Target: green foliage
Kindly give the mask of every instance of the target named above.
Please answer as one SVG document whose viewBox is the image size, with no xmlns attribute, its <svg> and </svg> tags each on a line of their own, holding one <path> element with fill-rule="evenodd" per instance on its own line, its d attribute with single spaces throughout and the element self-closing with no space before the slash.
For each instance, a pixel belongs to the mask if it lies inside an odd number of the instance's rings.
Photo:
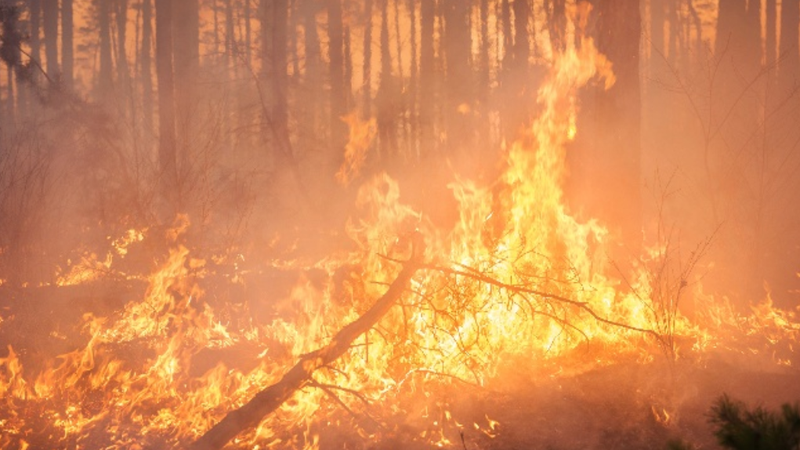
<svg viewBox="0 0 800 450">
<path fill-rule="evenodd" d="M 800 407 L 796 405 L 783 404 L 780 413 L 769 411 L 761 407 L 750 410 L 741 402 L 733 400 L 726 395 L 722 395 L 712 407 L 709 420 L 716 428 L 715 434 L 720 445 L 726 448 L 738 450 L 795 450 L 800 449 Z"/>
</svg>

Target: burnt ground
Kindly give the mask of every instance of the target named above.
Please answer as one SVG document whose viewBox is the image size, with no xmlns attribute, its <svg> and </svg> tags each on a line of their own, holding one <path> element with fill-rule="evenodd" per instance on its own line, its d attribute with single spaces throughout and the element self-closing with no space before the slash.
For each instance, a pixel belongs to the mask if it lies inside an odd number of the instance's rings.
<svg viewBox="0 0 800 450">
<path fill-rule="evenodd" d="M 701 448 L 717 448 L 707 413 L 715 400 L 725 393 L 752 406 L 760 405 L 774 410 L 782 404 L 800 401 L 800 370 L 773 364 L 769 356 L 717 351 L 674 362 L 658 354 L 651 363 L 625 362 L 565 372 L 536 366 L 533 361 L 511 361 L 487 388 L 457 381 L 446 383 L 387 418 L 388 428 L 370 437 L 347 420 L 319 431 L 321 448 L 420 449 L 439 448 L 429 443 L 444 435 L 448 442 L 443 448 L 476 450 L 525 449 L 665 449 L 669 440 L 680 439 Z M 99 285 L 89 292 L 84 288 L 38 288 L 33 294 L 2 290 L 2 309 L 5 322 L 0 324 L 1 357 L 6 355 L 6 346 L 12 344 L 27 368 L 34 368 L 43 361 L 75 348 L 77 329 L 65 324 L 77 324 L 84 313 L 90 312 L 102 316 L 117 310 L 129 300 L 141 296 L 145 286 L 136 284 L 120 291 L 129 293 L 120 297 L 118 286 Z M 499 422 L 493 430 L 490 426 L 490 420 Z"/>
<path fill-rule="evenodd" d="M 710 406 L 724 393 L 751 406 L 761 406 L 775 410 L 785 403 L 800 402 L 800 373 L 796 370 L 756 364 L 739 357 L 714 355 L 703 361 L 669 363 L 663 360 L 645 364 L 623 363 L 594 369 L 570 376 L 552 376 L 539 381 L 524 369 L 510 378 L 504 387 L 493 391 L 451 392 L 454 417 L 468 423 L 472 420 L 485 426 L 486 416 L 499 422 L 494 439 L 470 427 L 464 427 L 464 443 L 456 442 L 452 448 L 511 450 L 534 449 L 666 449 L 670 441 L 679 440 L 704 449 L 719 448 L 708 420 Z"/>
</svg>

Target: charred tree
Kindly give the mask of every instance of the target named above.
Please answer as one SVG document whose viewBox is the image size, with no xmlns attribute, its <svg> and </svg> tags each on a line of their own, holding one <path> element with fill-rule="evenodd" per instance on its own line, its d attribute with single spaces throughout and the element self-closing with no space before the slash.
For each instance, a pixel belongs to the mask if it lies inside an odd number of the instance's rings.
<svg viewBox="0 0 800 450">
<path fill-rule="evenodd" d="M 780 52 L 779 75 L 778 74 L 779 95 L 789 95 L 798 87 L 798 74 L 800 74 L 800 48 L 798 44 L 799 37 L 798 24 L 800 21 L 800 3 L 796 0 L 786 0 L 782 2 L 781 11 Z"/>
<path fill-rule="evenodd" d="M 244 0 L 243 15 L 244 24 L 245 28 L 244 33 L 244 55 L 245 61 L 248 66 L 251 64 L 252 56 L 252 32 L 251 21 L 252 19 L 251 2 L 250 0 Z"/>
<path fill-rule="evenodd" d="M 444 0 L 444 9 L 443 14 L 445 22 L 444 44 L 446 57 L 446 112 L 445 116 L 448 150 L 450 154 L 464 153 L 468 154 L 474 138 L 473 132 L 472 109 L 473 87 L 472 73 L 470 65 L 471 42 L 469 14 L 470 10 L 470 2 L 463 0 Z"/>
<path fill-rule="evenodd" d="M 108 1 L 101 0 L 97 2 L 97 19 L 99 27 L 99 37 L 100 57 L 99 70 L 97 84 L 97 98 L 101 101 L 108 101 L 113 88 L 113 70 L 110 28 L 110 9 L 111 3 Z"/>
<path fill-rule="evenodd" d="M 173 3 L 174 12 L 173 17 L 173 58 L 175 82 L 175 115 L 177 134 L 176 142 L 178 159 L 188 157 L 193 133 L 192 121 L 197 75 L 199 68 L 199 5 L 198 0 L 178 0 Z"/>
<path fill-rule="evenodd" d="M 121 91 L 127 94 L 129 90 L 129 80 L 130 76 L 127 57 L 127 26 L 128 0 L 117 0 L 115 4 L 116 8 L 115 12 L 117 37 L 117 56 L 116 60 L 117 78 Z"/>
<path fill-rule="evenodd" d="M 159 166 L 162 184 L 162 192 L 165 199 L 174 201 L 173 194 L 177 188 L 177 167 L 174 86 L 173 59 L 173 0 L 155 0 L 156 28 L 156 71 L 158 86 L 159 137 Z"/>
<path fill-rule="evenodd" d="M 641 198 L 640 90 L 639 79 L 639 48 L 641 25 L 639 3 L 627 0 L 600 1 L 596 13 L 596 37 L 598 49 L 610 59 L 617 80 L 608 91 L 601 85 L 591 87 L 584 93 L 583 112 L 578 125 L 579 140 L 568 156 L 573 207 L 605 222 L 614 234 L 618 234 L 622 239 L 621 243 L 637 256 L 642 237 Z M 628 261 L 629 255 L 612 251 L 612 255 Z"/>
<path fill-rule="evenodd" d="M 371 68 L 372 62 L 372 54 L 373 4 L 374 0 L 365 0 L 365 26 L 363 46 L 363 89 L 362 93 L 363 97 L 363 110 L 365 118 L 370 118 L 372 115 L 372 90 L 371 86 L 372 80 L 372 72 Z"/>
<path fill-rule="evenodd" d="M 306 127 L 312 132 L 308 135 L 316 134 L 321 121 L 321 115 L 322 108 L 318 101 L 323 98 L 322 83 L 322 65 L 320 41 L 317 26 L 317 18 L 318 6 L 316 0 L 301 0 L 303 24 L 304 30 L 305 58 L 304 91 L 305 96 L 303 107 L 304 115 L 307 121 L 304 121 Z M 311 142 L 310 147 L 317 147 L 316 143 Z"/>
<path fill-rule="evenodd" d="M 410 33 L 409 37 L 411 58 L 410 64 L 409 83 L 407 99 L 407 104 L 409 120 L 409 127 L 410 141 L 408 145 L 411 150 L 411 157 L 416 159 L 419 155 L 419 123 L 417 95 L 418 89 L 418 60 L 417 53 L 418 49 L 417 40 L 417 21 L 416 2 L 412 0 L 407 0 L 407 7 L 409 14 Z"/>
<path fill-rule="evenodd" d="M 429 153 L 436 150 L 435 127 L 435 106 L 437 99 L 436 79 L 437 81 L 434 40 L 434 29 L 436 10 L 436 0 L 422 0 L 420 8 L 420 61 L 419 104 L 419 116 L 420 138 L 423 148 L 429 148 L 425 153 Z"/>
<path fill-rule="evenodd" d="M 377 112 L 377 123 L 382 157 L 389 161 L 394 161 L 398 151 L 397 131 L 398 109 L 398 100 L 399 94 L 395 78 L 392 73 L 392 62 L 390 50 L 388 19 L 388 0 L 381 0 L 381 21 L 380 44 L 381 68 L 379 86 L 376 100 Z"/>
<path fill-rule="evenodd" d="M 57 79 L 59 75 L 58 52 L 57 42 L 58 40 L 58 0 L 42 0 L 42 13 L 45 42 L 46 60 L 46 72 L 51 79 Z"/>
<path fill-rule="evenodd" d="M 289 135 L 288 121 L 289 115 L 287 98 L 288 94 L 287 52 L 288 10 L 288 0 L 274 0 L 272 6 L 272 64 L 274 68 L 271 87 L 273 103 L 271 122 L 276 153 L 279 163 L 285 164 L 292 159 Z"/>
<path fill-rule="evenodd" d="M 329 45 L 329 65 L 331 94 L 330 101 L 330 122 L 332 151 L 335 156 L 334 163 L 338 167 L 347 139 L 347 130 L 342 118 L 346 114 L 347 92 L 345 88 L 344 47 L 344 34 L 342 18 L 342 0 L 327 0 Z"/>
<path fill-rule="evenodd" d="M 62 0 L 61 13 L 62 45 L 62 52 L 61 56 L 62 64 L 62 79 L 64 84 L 67 89 L 72 89 L 74 85 L 74 45 L 73 0 Z"/>
<path fill-rule="evenodd" d="M 42 23 L 41 13 L 42 11 L 41 0 L 29 0 L 27 1 L 29 12 L 29 30 L 30 34 L 29 38 L 30 50 L 30 54 L 32 59 L 40 63 L 42 62 L 41 53 L 41 31 Z"/>
<path fill-rule="evenodd" d="M 567 23 L 566 8 L 566 0 L 547 0 L 549 8 L 548 29 L 551 44 L 554 51 L 563 51 L 566 46 L 566 27 Z M 655 6 L 660 0 L 651 0 L 651 7 Z"/>
<path fill-rule="evenodd" d="M 142 98 L 143 120 L 144 133 L 148 137 L 153 131 L 153 115 L 154 109 L 153 98 L 152 71 L 152 14 L 152 0 L 142 0 L 142 36 L 140 56 L 140 77 L 142 89 Z"/>
<path fill-rule="evenodd" d="M 218 423 L 188 447 L 189 450 L 213 450 L 220 449 L 237 435 L 255 426 L 293 396 L 296 391 L 312 383 L 312 375 L 316 370 L 331 364 L 346 353 L 357 338 L 374 327 L 401 297 L 411 279 L 419 268 L 421 256 L 412 256 L 412 260 L 405 265 L 382 297 L 378 299 L 370 309 L 353 322 L 345 326 L 334 335 L 329 344 L 315 351 L 305 355 L 276 383 L 261 391 L 243 406 L 229 413 Z M 415 251 L 415 255 L 421 255 L 423 251 Z"/>
</svg>

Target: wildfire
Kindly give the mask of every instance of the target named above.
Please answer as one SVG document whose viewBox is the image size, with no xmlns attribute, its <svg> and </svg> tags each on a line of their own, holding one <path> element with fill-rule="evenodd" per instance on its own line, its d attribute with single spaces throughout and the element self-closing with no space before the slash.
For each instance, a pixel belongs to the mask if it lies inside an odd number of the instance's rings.
<svg viewBox="0 0 800 450">
<path fill-rule="evenodd" d="M 420 232 L 425 240 L 424 262 L 399 303 L 333 364 L 317 368 L 317 361 L 307 363 L 317 372 L 282 408 L 232 443 L 233 448 L 318 448 L 322 425 L 355 423 L 358 434 L 368 440 L 398 434 L 410 424 L 418 427 L 417 438 L 442 447 L 463 445 L 465 427 L 453 417 L 445 402 L 430 401 L 442 386 L 457 384 L 485 386 L 507 366 L 522 361 L 563 372 L 572 357 L 603 365 L 628 355 L 647 361 L 664 351 L 670 357 L 715 346 L 730 336 L 703 329 L 682 316 L 676 306 L 688 274 L 680 274 L 676 288 L 666 279 L 655 298 L 655 281 L 644 265 L 627 288 L 600 256 L 609 234 L 599 222 L 579 222 L 564 206 L 562 187 L 566 143 L 576 135 L 576 89 L 592 81 L 613 84 L 610 63 L 585 39 L 554 59 L 552 71 L 539 90 L 540 116 L 506 154 L 506 170 L 492 188 L 465 179 L 450 186 L 458 203 L 459 221 L 451 231 L 438 229 L 410 207 L 400 203 L 399 184 L 384 174 L 373 178 L 360 187 L 357 202 L 363 214 L 347 228 L 359 250 L 315 264 L 327 277 L 321 287 L 304 278 L 291 292 L 284 308 L 267 324 L 235 320 L 248 311 L 214 311 L 201 284 L 208 271 L 205 263 L 180 243 L 190 221 L 182 215 L 167 233 L 171 247 L 168 257 L 148 279 L 145 295 L 111 317 L 84 316 L 83 345 L 36 373 L 25 373 L 19 356 L 12 347 L 0 362 L 0 423 L 5 431 L 0 444 L 24 448 L 47 428 L 52 445 L 75 448 L 140 448 L 148 445 L 170 447 L 194 441 L 227 414 L 279 379 L 299 358 L 327 345 L 336 332 L 357 320 L 399 275 L 401 265 L 415 250 L 413 236 Z M 709 326 L 737 328 L 767 336 L 773 349 L 778 342 L 797 342 L 797 318 L 764 302 L 746 319 L 724 310 L 709 310 Z M 113 249 L 102 259 L 90 253 L 59 278 L 58 285 L 85 283 L 96 273 L 111 270 L 115 257 L 124 258 L 129 245 L 147 238 L 144 232 L 132 230 L 112 242 Z M 345 165 L 336 177 L 345 185 L 359 173 L 375 126 L 347 116 L 351 131 Z M 256 366 L 245 369 L 219 360 L 198 373 L 201 361 L 214 351 L 248 344 L 246 359 Z M 498 422 L 486 416 L 472 428 L 491 439 L 503 430 Z M 659 422 L 670 423 L 668 410 L 651 409 Z M 674 337 L 686 337 L 688 344 L 680 348 Z M 788 356 L 777 355 L 778 362 L 792 363 Z"/>
</svg>

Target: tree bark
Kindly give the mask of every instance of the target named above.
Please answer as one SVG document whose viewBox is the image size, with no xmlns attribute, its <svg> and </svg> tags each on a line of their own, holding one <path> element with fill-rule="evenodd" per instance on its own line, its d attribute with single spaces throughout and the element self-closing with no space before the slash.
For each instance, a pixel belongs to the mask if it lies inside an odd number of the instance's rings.
<svg viewBox="0 0 800 450">
<path fill-rule="evenodd" d="M 381 23 L 380 42 L 381 67 L 379 87 L 376 100 L 377 106 L 377 122 L 381 154 L 382 158 L 395 158 L 398 150 L 397 133 L 397 105 L 398 99 L 396 86 L 392 71 L 392 64 L 390 50 L 388 16 L 389 0 L 382 0 L 380 5 L 382 21 Z M 394 162 L 394 159 L 386 159 L 386 161 Z"/>
<path fill-rule="evenodd" d="M 159 162 L 162 180 L 162 186 L 163 192 L 167 198 L 171 198 L 170 193 L 177 189 L 177 168 L 175 118 L 173 57 L 173 37 L 172 33 L 173 15 L 172 9 L 174 0 L 155 0 L 156 26 L 156 71 L 158 86 L 159 127 Z"/>
<path fill-rule="evenodd" d="M 126 45 L 127 37 L 127 22 L 128 0 L 117 0 L 115 13 L 117 30 L 117 81 L 121 85 L 121 89 L 124 93 L 128 91 L 128 84 L 130 75 L 127 58 L 127 49 Z"/>
<path fill-rule="evenodd" d="M 176 155 L 178 159 L 188 156 L 193 134 L 192 118 L 196 103 L 194 102 L 197 76 L 199 68 L 199 5 L 198 0 L 174 0 L 173 25 L 173 55 L 175 83 L 175 116 L 177 133 L 176 142 Z"/>
<path fill-rule="evenodd" d="M 372 23 L 373 7 L 373 0 L 365 0 L 365 26 L 363 46 L 363 86 L 362 90 L 363 102 L 363 113 L 365 118 L 370 118 L 372 114 L 371 110 L 372 106 L 372 94 L 371 90 L 372 74 L 371 66 L 372 62 L 372 31 L 373 27 Z"/>
<path fill-rule="evenodd" d="M 328 12 L 328 22 L 330 70 L 331 97 L 330 120 L 332 150 L 336 156 L 334 161 L 338 163 L 342 158 L 347 138 L 347 130 L 342 118 L 346 113 L 346 92 L 344 84 L 344 44 L 342 14 L 342 0 L 327 0 Z"/>
<path fill-rule="evenodd" d="M 46 72 L 51 79 L 58 79 L 59 75 L 58 52 L 57 42 L 58 38 L 58 0 L 42 0 L 42 15 L 44 28 L 46 59 Z"/>
<path fill-rule="evenodd" d="M 145 134 L 149 136 L 153 131 L 153 115 L 154 109 L 153 98 L 152 73 L 152 61 L 151 57 L 152 43 L 152 0 L 142 0 L 142 15 L 141 70 L 140 77 L 142 85 L 143 125 Z"/>
<path fill-rule="evenodd" d="M 61 18 L 62 36 L 62 80 L 67 89 L 72 89 L 74 86 L 74 35 L 73 12 L 73 0 L 62 0 Z"/>
<path fill-rule="evenodd" d="M 796 0 L 783 0 L 781 10 L 780 57 L 779 73 L 778 77 L 779 81 L 779 95 L 786 96 L 797 87 L 798 79 L 798 74 L 800 74 L 800 48 L 798 44 L 799 35 L 798 26 L 800 22 L 800 1 Z"/>
<path fill-rule="evenodd" d="M 98 4 L 99 41 L 100 51 L 100 66 L 98 76 L 97 88 L 98 92 L 98 99 L 102 101 L 107 101 L 113 89 L 113 75 L 112 68 L 113 68 L 111 47 L 110 24 L 110 1 L 100 0 Z"/>
<path fill-rule="evenodd" d="M 311 382 L 313 373 L 320 368 L 331 364 L 348 351 L 355 340 L 375 326 L 399 299 L 419 267 L 419 259 L 415 258 L 406 264 L 382 297 L 365 313 L 355 321 L 342 328 L 332 339 L 327 346 L 305 355 L 276 383 L 259 392 L 256 396 L 243 406 L 229 413 L 219 422 L 190 446 L 188 450 L 216 450 L 221 448 L 229 441 L 242 432 L 257 425 L 268 415 L 277 409 L 297 391 Z M 424 253 L 418 250 L 416 254 Z"/>
<path fill-rule="evenodd" d="M 470 65 L 471 41 L 469 21 L 469 2 L 464 0 L 444 0 L 444 8 L 445 30 L 444 41 L 446 57 L 446 112 L 445 116 L 448 150 L 449 154 L 462 153 L 471 149 L 470 143 L 473 142 L 473 130 L 471 118 L 472 85 L 473 81 Z"/>
<path fill-rule="evenodd" d="M 434 139 L 435 127 L 436 82 L 435 51 L 434 43 L 436 4 L 436 0 L 421 0 L 420 13 L 420 72 L 419 95 L 419 107 L 420 139 L 422 148 L 430 147 L 427 152 L 435 151 L 436 140 Z"/>
<path fill-rule="evenodd" d="M 638 255 L 642 237 L 640 116 L 641 110 L 639 71 L 639 48 L 641 29 L 639 2 L 627 0 L 610 0 L 599 3 L 596 26 L 598 50 L 610 59 L 616 79 L 615 84 L 606 91 L 602 85 L 590 88 L 578 128 L 580 143 L 568 153 L 572 155 L 569 161 L 570 181 L 577 209 L 584 209 L 589 216 L 601 219 L 615 233 L 622 237 L 622 243 L 634 255 Z M 630 254 L 617 254 L 612 248 L 612 255 L 622 260 L 628 259 Z"/>
<path fill-rule="evenodd" d="M 28 0 L 29 15 L 30 37 L 29 36 L 30 46 L 31 58 L 39 63 L 42 61 L 41 56 L 41 13 L 42 11 L 41 0 Z"/>
</svg>

